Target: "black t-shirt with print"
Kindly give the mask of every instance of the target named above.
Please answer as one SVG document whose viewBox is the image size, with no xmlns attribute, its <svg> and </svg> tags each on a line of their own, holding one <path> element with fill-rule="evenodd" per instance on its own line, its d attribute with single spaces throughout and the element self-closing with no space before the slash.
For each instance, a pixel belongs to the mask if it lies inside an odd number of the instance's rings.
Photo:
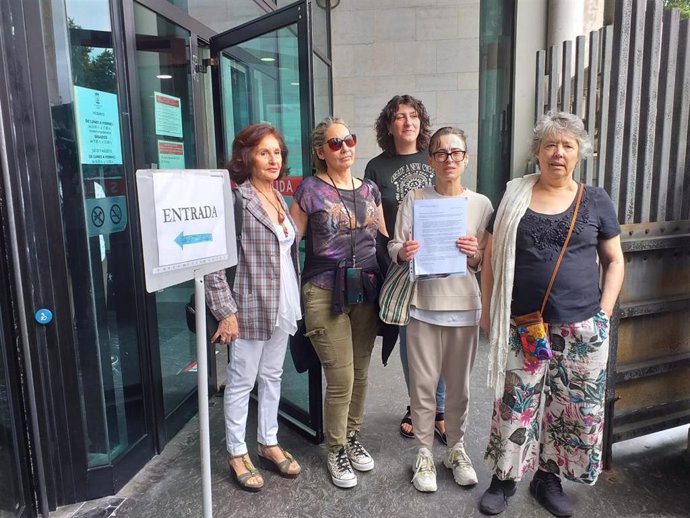
<svg viewBox="0 0 690 518">
<path fill-rule="evenodd" d="M 597 247 L 599 240 L 611 239 L 621 233 L 615 208 L 604 188 L 586 186 L 575 226 L 544 312 L 544 320 L 549 323 L 559 323 L 580 322 L 592 317 L 599 309 L 600 292 Z M 516 240 L 515 269 L 511 315 L 522 315 L 540 309 L 544 294 L 568 231 L 575 201 L 564 213 L 553 215 L 540 214 L 528 209 L 518 225 Z M 486 228 L 492 235 L 496 212 Z"/>
<path fill-rule="evenodd" d="M 382 153 L 369 161 L 365 169 L 365 177 L 377 184 L 380 190 L 385 221 L 388 234 L 392 235 L 396 219 L 399 204 L 410 190 L 421 188 L 433 184 L 434 172 L 428 162 L 428 154 L 425 149 L 409 155 L 389 155 Z"/>
</svg>

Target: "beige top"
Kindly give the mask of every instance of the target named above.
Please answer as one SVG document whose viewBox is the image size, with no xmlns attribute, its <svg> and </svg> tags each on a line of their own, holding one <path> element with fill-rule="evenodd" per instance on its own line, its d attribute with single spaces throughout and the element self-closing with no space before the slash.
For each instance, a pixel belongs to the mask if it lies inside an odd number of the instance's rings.
<svg viewBox="0 0 690 518">
<path fill-rule="evenodd" d="M 486 227 L 493 212 L 490 200 L 485 196 L 465 188 L 462 196 L 468 198 L 467 234 L 477 236 L 479 244 L 480 263 L 476 269 L 468 268 L 469 272 L 467 275 L 417 281 L 410 305 L 422 309 L 436 311 L 459 311 L 481 309 L 481 300 L 479 287 L 475 273 L 480 270 L 487 239 Z M 388 244 L 388 252 L 393 261 L 397 261 L 399 251 L 404 241 L 410 239 L 413 215 L 413 200 L 418 199 L 440 199 L 446 197 L 436 192 L 433 186 L 409 192 L 401 204 L 398 213 L 393 237 Z"/>
</svg>

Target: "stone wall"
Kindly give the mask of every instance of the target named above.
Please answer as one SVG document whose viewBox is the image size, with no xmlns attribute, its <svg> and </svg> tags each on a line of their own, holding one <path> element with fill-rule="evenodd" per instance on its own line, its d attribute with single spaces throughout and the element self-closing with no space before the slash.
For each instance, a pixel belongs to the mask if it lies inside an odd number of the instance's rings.
<svg viewBox="0 0 690 518">
<path fill-rule="evenodd" d="M 480 0 L 343 0 L 331 13 L 333 69 L 334 114 L 347 120 L 358 137 L 357 156 L 354 172 L 357 176 L 363 175 L 366 162 L 380 152 L 375 139 L 374 122 L 386 102 L 395 94 L 410 94 L 422 100 L 430 114 L 433 129 L 448 125 L 460 126 L 468 135 L 470 161 L 464 183 L 473 189 L 476 184 L 476 160 L 478 125 L 479 39 Z"/>
</svg>

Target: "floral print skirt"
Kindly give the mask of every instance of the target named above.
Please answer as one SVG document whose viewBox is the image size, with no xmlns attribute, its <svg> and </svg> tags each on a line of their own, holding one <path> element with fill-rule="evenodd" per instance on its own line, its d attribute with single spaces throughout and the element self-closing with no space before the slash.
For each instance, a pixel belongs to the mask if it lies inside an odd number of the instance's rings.
<svg viewBox="0 0 690 518">
<path fill-rule="evenodd" d="M 551 360 L 532 363 L 526 362 L 516 330 L 511 326 L 504 395 L 494 403 L 490 436 L 485 456 L 488 465 L 501 480 L 520 480 L 526 473 L 541 469 L 580 483 L 594 484 L 601 470 L 605 399 L 606 369 L 608 357 L 608 342 L 609 320 L 601 310 L 591 318 L 582 322 L 551 325 L 549 331 L 554 356 Z"/>
</svg>

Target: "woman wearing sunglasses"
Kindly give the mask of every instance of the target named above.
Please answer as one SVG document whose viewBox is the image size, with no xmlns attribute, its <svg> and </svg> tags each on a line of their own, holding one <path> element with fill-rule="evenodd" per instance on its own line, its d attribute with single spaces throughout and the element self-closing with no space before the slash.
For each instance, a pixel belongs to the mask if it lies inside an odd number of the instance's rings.
<svg viewBox="0 0 690 518">
<path fill-rule="evenodd" d="M 462 486 L 475 485 L 478 479 L 464 447 L 464 441 L 469 405 L 470 376 L 478 346 L 478 336 L 481 307 L 480 291 L 475 274 L 481 268 L 483 253 L 487 238 L 485 229 L 493 211 L 489 199 L 462 186 L 462 176 L 468 164 L 467 140 L 463 130 L 451 127 L 444 127 L 435 132 L 430 139 L 428 160 L 435 173 L 435 185 L 411 191 L 402 202 L 396 220 L 393 238 L 389 242 L 388 249 L 391 259 L 401 264 L 411 261 L 420 250 L 420 245 L 411 232 L 415 200 L 440 200 L 457 197 L 467 198 L 466 236 L 457 236 L 454 242 L 457 253 L 467 256 L 467 274 L 416 280 L 410 307 L 410 319 L 407 330 L 411 412 L 418 449 L 414 465 L 413 485 L 419 491 L 432 492 L 437 490 L 435 461 L 432 452 L 436 411 L 436 390 L 439 379 L 443 378 L 446 384 L 446 417 L 448 447 L 445 453 L 443 464 L 452 471 L 455 481 Z"/>
<path fill-rule="evenodd" d="M 308 233 L 302 291 L 306 330 L 320 359 L 326 377 L 325 411 L 325 432 L 329 450 L 328 467 L 332 481 L 337 487 L 348 488 L 357 485 L 357 478 L 353 470 L 368 471 L 374 468 L 374 460 L 359 441 L 359 433 L 362 426 L 370 358 L 377 332 L 377 298 L 381 277 L 376 258 L 376 231 L 386 234 L 379 190 L 373 182 L 353 177 L 351 169 L 355 159 L 356 138 L 341 119 L 329 117 L 316 126 L 312 134 L 312 156 L 316 172 L 314 176 L 305 178 L 295 193 L 290 212 L 296 224 L 299 238 Z"/>
</svg>

